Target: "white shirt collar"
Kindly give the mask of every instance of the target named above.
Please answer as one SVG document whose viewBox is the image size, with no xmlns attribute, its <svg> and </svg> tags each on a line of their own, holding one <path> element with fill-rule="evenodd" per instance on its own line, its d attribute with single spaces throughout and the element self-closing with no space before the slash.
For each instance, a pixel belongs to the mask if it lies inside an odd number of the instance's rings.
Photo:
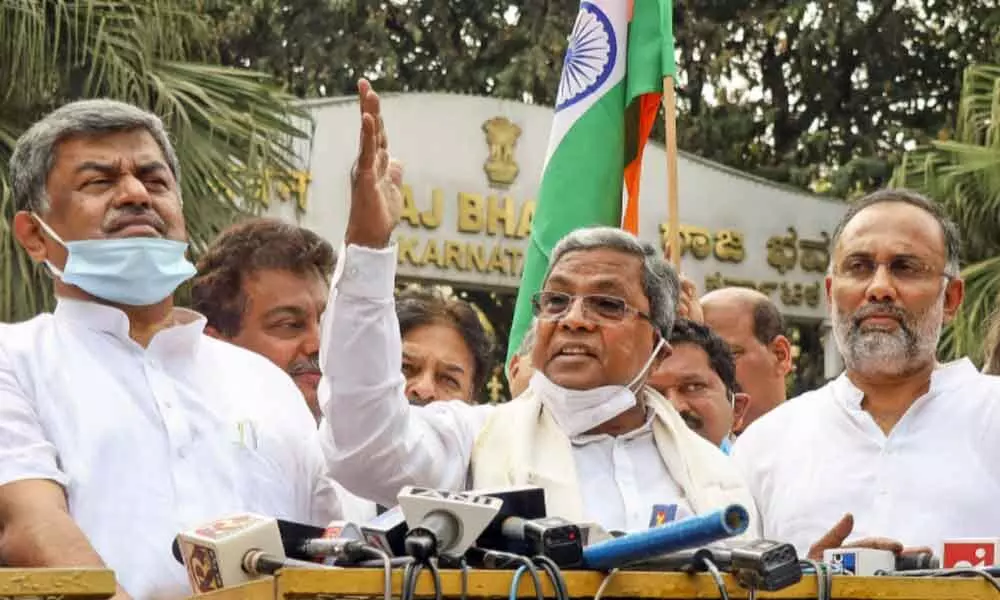
<svg viewBox="0 0 1000 600">
<path fill-rule="evenodd" d="M 58 297 L 54 316 L 56 320 L 102 333 L 106 333 L 122 341 L 136 343 L 129 337 L 129 321 L 127 315 L 120 309 L 95 302 L 62 297 Z M 192 352 L 197 346 L 202 337 L 207 320 L 203 315 L 189 309 L 174 307 L 173 312 L 176 324 L 155 334 L 149 346 L 156 345 L 159 350 L 168 354 Z"/>
<path fill-rule="evenodd" d="M 606 440 L 611 439 L 633 440 L 651 433 L 655 412 L 647 407 L 645 421 L 643 425 L 633 430 L 618 436 L 613 436 L 604 433 L 590 434 L 581 434 L 571 438 L 571 443 L 575 446 L 581 446 Z"/>
<path fill-rule="evenodd" d="M 946 363 L 937 365 L 931 374 L 930 385 L 926 396 L 931 397 L 939 394 L 944 391 L 955 387 L 968 380 L 970 376 L 981 375 L 968 358 L 962 358 Z M 860 410 L 865 394 L 850 381 L 845 370 L 833 383 L 833 390 L 835 398 L 850 409 Z"/>
</svg>

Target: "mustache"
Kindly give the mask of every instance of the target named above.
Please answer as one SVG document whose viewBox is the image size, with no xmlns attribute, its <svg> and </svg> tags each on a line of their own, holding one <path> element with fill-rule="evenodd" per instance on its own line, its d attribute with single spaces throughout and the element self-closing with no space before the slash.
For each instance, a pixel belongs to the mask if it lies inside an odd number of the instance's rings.
<svg viewBox="0 0 1000 600">
<path fill-rule="evenodd" d="M 297 361 L 291 365 L 288 371 L 291 376 L 295 376 L 303 374 L 321 373 L 321 370 L 318 357 L 312 357 L 308 359 Z"/>
<path fill-rule="evenodd" d="M 680 412 L 681 419 L 682 418 L 688 427 L 693 430 L 700 430 L 704 425 L 704 421 L 699 415 L 689 410 L 684 410 Z"/>
<path fill-rule="evenodd" d="M 105 218 L 102 224 L 102 230 L 108 233 L 111 233 L 123 227 L 123 221 L 128 221 L 137 217 L 140 217 L 149 221 L 152 226 L 162 235 L 166 232 L 167 226 L 164 220 L 155 210 L 136 205 L 126 205 L 121 208 L 110 211 L 106 214 Z"/>
<path fill-rule="evenodd" d="M 859 309 L 852 315 L 851 322 L 853 326 L 853 330 L 856 332 L 860 329 L 862 321 L 874 315 L 887 316 L 894 318 L 899 322 L 901 331 L 907 335 L 912 335 L 911 316 L 906 310 L 894 304 L 885 302 L 866 305 Z"/>
</svg>

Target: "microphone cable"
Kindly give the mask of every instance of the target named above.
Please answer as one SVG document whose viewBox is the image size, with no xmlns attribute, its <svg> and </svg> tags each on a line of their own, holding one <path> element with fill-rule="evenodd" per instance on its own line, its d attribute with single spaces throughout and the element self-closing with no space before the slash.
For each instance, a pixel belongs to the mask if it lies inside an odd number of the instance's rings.
<svg viewBox="0 0 1000 600">
<path fill-rule="evenodd" d="M 701 558 L 700 560 L 713 579 L 719 592 L 720 600 L 730 600 L 726 584 L 719 569 L 713 561 L 707 558 Z"/>
<path fill-rule="evenodd" d="M 400 600 L 413 600 L 420 573 L 426 567 L 431 574 L 434 588 L 434 596 L 435 600 L 442 600 L 442 585 L 440 576 L 440 572 L 434 559 L 431 559 L 423 563 L 415 561 L 407 564 L 404 569 L 403 579 L 403 583 L 401 591 Z"/>
<path fill-rule="evenodd" d="M 594 596 L 594 600 L 601 600 L 610 582 L 619 571 L 617 567 L 608 572 L 605 576 L 597 590 Z"/>
<path fill-rule="evenodd" d="M 551 580 L 556 596 L 556 600 L 570 600 L 567 584 L 560 568 L 556 562 L 547 556 L 539 555 L 533 558 L 534 563 L 542 567 Z"/>
<path fill-rule="evenodd" d="M 382 562 L 383 570 L 383 600 L 393 600 L 392 591 L 392 564 L 391 559 L 387 553 L 376 547 L 366 544 L 362 547 L 366 553 L 374 557 Z"/>
<path fill-rule="evenodd" d="M 527 558 L 521 557 L 524 561 L 514 572 L 509 593 L 509 600 L 518 600 L 519 585 L 522 577 L 525 572 L 529 573 L 532 579 L 535 588 L 536 596 L 536 600 L 545 600 L 542 591 L 541 579 L 537 568 Z"/>
<path fill-rule="evenodd" d="M 415 581 L 422 569 L 422 564 L 415 561 L 405 564 L 403 573 L 400 600 L 413 600 L 414 593 Z"/>
<path fill-rule="evenodd" d="M 484 562 L 496 569 L 498 565 L 503 566 L 507 566 L 502 563 L 491 563 L 490 561 L 497 559 L 505 559 L 519 564 L 520 566 L 514 573 L 509 594 L 509 598 L 513 600 L 517 598 L 520 581 L 526 571 L 531 577 L 535 588 L 536 596 L 536 600 L 544 600 L 542 583 L 540 574 L 537 567 L 531 560 L 524 556 L 518 554 L 496 550 L 486 550 L 484 556 Z"/>
<path fill-rule="evenodd" d="M 971 568 L 951 568 L 947 569 L 928 569 L 901 571 L 882 571 L 876 572 L 876 575 L 884 575 L 902 577 L 944 577 L 967 576 L 979 577 L 984 579 L 995 589 L 1000 593 L 1000 581 L 990 573 L 984 570 Z"/>
<path fill-rule="evenodd" d="M 832 592 L 832 579 L 828 570 L 828 566 L 823 562 L 810 559 L 804 559 L 799 561 L 801 565 L 811 567 L 815 573 L 817 589 L 817 600 L 831 600 Z"/>
<path fill-rule="evenodd" d="M 439 567 L 438 569 L 437 558 L 432 558 L 428 560 L 428 569 L 432 576 L 433 585 L 434 585 L 435 600 L 442 600 L 442 584 Z M 415 582 L 414 587 L 415 589 Z"/>
<path fill-rule="evenodd" d="M 461 591 L 460 600 L 467 600 L 468 592 L 469 568 L 466 558 L 464 556 L 460 559 L 461 585 Z"/>
</svg>

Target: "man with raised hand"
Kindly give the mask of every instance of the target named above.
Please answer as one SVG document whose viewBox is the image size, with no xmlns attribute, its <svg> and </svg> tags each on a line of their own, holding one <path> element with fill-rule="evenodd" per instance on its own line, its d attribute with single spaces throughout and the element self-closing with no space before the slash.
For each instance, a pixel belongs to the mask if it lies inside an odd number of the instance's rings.
<svg viewBox="0 0 1000 600">
<path fill-rule="evenodd" d="M 394 504 L 397 491 L 406 484 L 455 489 L 533 484 L 545 488 L 548 513 L 575 521 L 593 521 L 612 531 L 646 529 L 655 506 L 675 504 L 677 518 L 713 511 L 735 502 L 751 511 L 750 536 L 756 531 L 756 515 L 746 487 L 724 453 L 689 429 L 663 396 L 645 385 L 649 372 L 671 351 L 666 341 L 674 320 L 679 283 L 676 275 L 650 245 L 621 230 L 609 228 L 580 229 L 569 234 L 554 248 L 542 289 L 535 295 L 536 339 L 531 359 L 536 372 L 519 400 L 499 406 L 471 406 L 458 400 L 413 407 L 406 400 L 400 366 L 400 334 L 393 306 L 396 248 L 390 240 L 401 210 L 400 167 L 391 160 L 377 95 L 364 83 L 361 89 L 362 133 L 346 235 L 321 332 L 321 362 L 329 385 L 323 386 L 321 404 L 328 416 L 351 414 L 352 420 L 328 418 L 324 421 L 324 445 L 333 475 L 351 491 L 385 504 Z"/>
</svg>

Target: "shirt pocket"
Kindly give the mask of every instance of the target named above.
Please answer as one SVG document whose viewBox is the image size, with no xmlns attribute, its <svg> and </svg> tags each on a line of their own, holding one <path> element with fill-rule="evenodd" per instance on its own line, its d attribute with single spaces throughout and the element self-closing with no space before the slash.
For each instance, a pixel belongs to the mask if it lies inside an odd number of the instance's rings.
<svg viewBox="0 0 1000 600">
<path fill-rule="evenodd" d="M 284 447 L 276 441 L 262 436 L 258 430 L 244 435 L 242 440 L 234 440 L 231 444 L 240 488 L 239 492 L 246 510 L 268 516 L 301 521 L 308 518 L 308 510 L 301 506 L 304 499 L 300 497 L 299 491 L 302 486 L 304 474 L 304 465 L 297 464 L 292 456 L 283 456 Z"/>
</svg>

